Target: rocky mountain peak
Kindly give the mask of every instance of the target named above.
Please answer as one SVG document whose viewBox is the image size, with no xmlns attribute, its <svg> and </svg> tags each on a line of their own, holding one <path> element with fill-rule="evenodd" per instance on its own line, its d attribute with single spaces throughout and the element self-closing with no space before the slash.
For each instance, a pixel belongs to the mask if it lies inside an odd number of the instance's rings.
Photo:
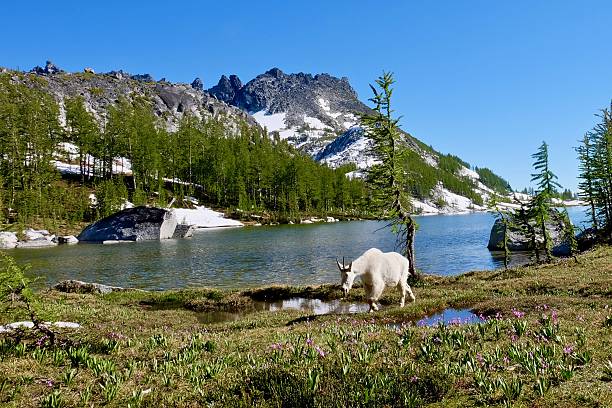
<svg viewBox="0 0 612 408">
<path fill-rule="evenodd" d="M 358 115 L 369 110 L 358 98 L 356 93 L 346 78 L 341 79 L 325 73 L 315 75 L 304 73 L 285 74 L 281 69 L 274 67 L 243 85 L 237 77 L 223 75 L 218 84 L 207 91 L 218 99 L 252 114 L 257 121 L 271 132 L 278 132 L 281 138 L 288 140 L 297 147 L 314 156 L 332 140 L 356 124 Z"/>
<path fill-rule="evenodd" d="M 203 84 L 202 80 L 198 77 L 197 76 L 191 84 L 191 87 L 194 89 L 199 90 L 203 90 Z"/>
<path fill-rule="evenodd" d="M 229 77 L 222 75 L 217 85 L 209 89 L 208 93 L 216 97 L 216 98 L 229 104 L 233 104 L 234 99 L 242 87 L 242 83 L 236 74 Z"/>
<path fill-rule="evenodd" d="M 263 74 L 266 75 L 271 76 L 278 79 L 282 78 L 285 74 L 278 68 L 274 67 Z"/>
<path fill-rule="evenodd" d="M 232 88 L 237 90 L 241 89 L 243 85 L 241 81 L 237 75 L 230 75 L 229 80 L 229 82 Z"/>
</svg>

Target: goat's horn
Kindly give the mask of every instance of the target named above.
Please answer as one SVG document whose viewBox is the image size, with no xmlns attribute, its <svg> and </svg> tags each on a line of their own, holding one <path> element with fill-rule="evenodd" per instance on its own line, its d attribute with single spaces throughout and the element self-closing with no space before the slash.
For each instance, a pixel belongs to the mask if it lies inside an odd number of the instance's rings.
<svg viewBox="0 0 612 408">
<path fill-rule="evenodd" d="M 342 266 L 344 267 L 345 265 L 345 259 L 343 256 Z"/>
</svg>

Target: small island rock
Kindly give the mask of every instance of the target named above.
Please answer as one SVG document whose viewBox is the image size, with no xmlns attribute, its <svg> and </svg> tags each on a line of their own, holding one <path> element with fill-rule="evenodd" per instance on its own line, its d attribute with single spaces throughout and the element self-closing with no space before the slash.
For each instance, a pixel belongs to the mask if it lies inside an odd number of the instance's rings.
<svg viewBox="0 0 612 408">
<path fill-rule="evenodd" d="M 552 242 L 552 254 L 555 256 L 564 256 L 569 255 L 569 246 L 564 237 L 564 221 L 560 212 L 555 209 L 550 209 L 549 220 L 545 223 L 549 238 Z M 528 251 L 533 249 L 532 244 L 528 236 L 520 229 L 516 227 L 510 227 L 508 233 L 508 247 L 510 251 Z M 503 225 L 500 219 L 497 219 L 491 229 L 490 236 L 487 248 L 494 251 L 503 249 L 503 240 L 504 236 L 503 229 Z M 536 226 L 536 244 L 538 248 L 542 248 L 544 239 Z M 534 222 L 529 223 L 535 226 Z"/>
</svg>

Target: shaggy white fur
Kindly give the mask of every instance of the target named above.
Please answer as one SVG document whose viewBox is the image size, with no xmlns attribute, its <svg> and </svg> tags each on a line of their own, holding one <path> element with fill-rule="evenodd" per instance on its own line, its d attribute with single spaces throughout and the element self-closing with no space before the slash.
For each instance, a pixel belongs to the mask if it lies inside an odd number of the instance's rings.
<svg viewBox="0 0 612 408">
<path fill-rule="evenodd" d="M 400 307 L 404 307 L 406 294 L 410 297 L 411 301 L 415 302 L 415 297 L 407 281 L 409 274 L 409 260 L 397 252 L 391 252 L 385 253 L 375 248 L 371 248 L 354 261 L 346 265 L 337 261 L 338 267 L 341 273 L 341 285 L 346 296 L 353 285 L 355 277 L 360 277 L 363 283 L 367 299 L 370 306 L 370 312 L 379 310 L 376 304 L 386 286 L 397 286 L 401 294 Z"/>
</svg>

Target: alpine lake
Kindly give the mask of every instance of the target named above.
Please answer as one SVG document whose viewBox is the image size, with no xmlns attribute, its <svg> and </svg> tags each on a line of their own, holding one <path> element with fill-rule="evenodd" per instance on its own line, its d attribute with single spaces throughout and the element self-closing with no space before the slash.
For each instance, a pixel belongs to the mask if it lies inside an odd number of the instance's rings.
<svg viewBox="0 0 612 408">
<path fill-rule="evenodd" d="M 395 250 L 395 236 L 384 221 L 349 221 L 345 222 L 298 225 L 286 225 L 196 230 L 192 238 L 128 243 L 110 245 L 92 244 L 64 245 L 50 248 L 30 249 L 17 249 L 8 251 L 19 263 L 31 265 L 28 274 L 40 278 L 37 285 L 51 285 L 67 278 L 146 290 L 159 290 L 198 287 L 239 289 L 277 284 L 296 285 L 308 285 L 338 282 L 340 277 L 334 260 L 344 258 L 347 263 L 373 246 L 385 251 Z M 494 216 L 488 213 L 473 213 L 460 215 L 417 216 L 418 228 L 415 245 L 417 268 L 426 274 L 453 275 L 475 270 L 492 270 L 503 266 L 503 254 L 491 252 L 486 248 Z M 586 218 L 584 207 L 572 207 L 567 209 L 574 224 L 581 226 Z M 529 254 L 512 254 L 511 265 L 529 262 Z"/>
</svg>

